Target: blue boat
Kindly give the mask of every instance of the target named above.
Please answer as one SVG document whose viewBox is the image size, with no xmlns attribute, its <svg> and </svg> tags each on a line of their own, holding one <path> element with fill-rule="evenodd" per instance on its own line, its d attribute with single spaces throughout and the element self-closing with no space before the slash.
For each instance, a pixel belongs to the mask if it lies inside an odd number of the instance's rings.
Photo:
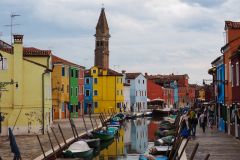
<svg viewBox="0 0 240 160">
<path fill-rule="evenodd" d="M 157 160 L 166 160 L 169 159 L 165 156 L 157 156 L 155 157 L 154 155 L 153 157 Z M 139 160 L 147 160 L 147 158 L 148 156 L 152 156 L 152 155 L 140 155 L 139 158 Z"/>
</svg>

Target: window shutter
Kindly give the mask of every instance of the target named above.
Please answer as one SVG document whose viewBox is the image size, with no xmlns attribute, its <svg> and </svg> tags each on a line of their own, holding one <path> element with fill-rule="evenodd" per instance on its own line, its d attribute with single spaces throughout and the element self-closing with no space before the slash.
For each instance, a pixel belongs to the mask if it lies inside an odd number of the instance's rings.
<svg viewBox="0 0 240 160">
<path fill-rule="evenodd" d="M 2 63 L 4 61 L 0 61 L 0 70 L 4 69 L 3 68 Z"/>
<path fill-rule="evenodd" d="M 5 56 L 3 59 L 3 69 L 6 70 L 8 69 L 8 60 Z"/>
</svg>

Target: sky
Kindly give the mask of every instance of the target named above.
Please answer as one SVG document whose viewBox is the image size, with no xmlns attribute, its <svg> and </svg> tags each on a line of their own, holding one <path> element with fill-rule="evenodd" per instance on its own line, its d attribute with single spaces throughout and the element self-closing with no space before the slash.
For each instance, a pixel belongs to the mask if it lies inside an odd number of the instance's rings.
<svg viewBox="0 0 240 160">
<path fill-rule="evenodd" d="M 51 49 L 53 54 L 69 61 L 89 68 L 94 66 L 95 32 L 95 28 L 97 24 L 103 3 L 107 19 L 110 33 L 109 48 L 110 52 L 109 59 L 109 68 L 119 71 L 126 70 L 126 72 L 139 72 L 151 74 L 189 74 L 189 83 L 194 84 L 202 85 L 203 79 L 212 79 L 207 70 L 212 67 L 211 62 L 221 55 L 220 48 L 225 45 L 223 33 L 224 31 L 225 20 L 240 21 L 239 16 L 239 0 L 20 0 L 1 0 L 0 3 L 1 8 L 0 13 L 1 17 L 0 26 L 1 40 L 11 44 L 11 27 L 4 26 L 11 24 L 10 14 L 20 15 L 13 18 L 12 24 L 21 24 L 12 26 L 13 33 L 24 35 L 23 44 L 26 47 L 33 47 L 44 50 Z"/>
</svg>

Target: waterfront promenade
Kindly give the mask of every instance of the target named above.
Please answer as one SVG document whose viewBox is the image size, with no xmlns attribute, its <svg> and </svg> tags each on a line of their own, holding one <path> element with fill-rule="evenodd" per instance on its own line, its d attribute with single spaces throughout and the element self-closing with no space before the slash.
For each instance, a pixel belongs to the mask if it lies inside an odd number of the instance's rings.
<svg viewBox="0 0 240 160">
<path fill-rule="evenodd" d="M 209 127 L 206 127 L 205 133 L 203 133 L 202 129 L 197 124 L 197 131 L 195 139 L 193 141 L 192 139 L 189 141 L 185 151 L 188 158 L 189 158 L 196 143 L 200 143 L 197 151 L 194 157 L 194 160 L 203 160 L 205 156 L 209 153 L 210 155 L 209 160 L 239 160 L 240 158 L 240 140 L 239 140 L 232 136 L 228 134 L 221 131 L 214 126 L 213 133 L 211 134 Z"/>
<path fill-rule="evenodd" d="M 19 148 L 23 160 L 32 160 L 41 155 L 42 151 L 37 138 L 35 134 L 30 136 L 15 136 L 15 139 Z M 64 142 L 58 127 L 58 124 L 60 124 L 62 130 L 65 138 L 66 139 L 73 137 L 73 134 L 70 126 L 69 119 L 55 119 L 54 122 L 54 130 L 60 143 Z M 6 136 L 2 136 L 2 141 L 0 145 L 0 155 L 3 160 L 12 160 L 14 156 L 14 155 L 11 151 L 10 145 L 10 141 L 5 139 L 9 138 Z M 51 145 L 47 134 L 43 135 L 39 135 L 40 140 L 42 144 L 43 148 L 45 152 L 51 150 Z M 74 121 L 78 132 L 78 134 L 86 132 L 82 118 L 83 117 L 79 117 L 77 118 L 73 118 Z M 86 123 L 88 131 L 92 129 L 92 127 L 90 119 L 88 115 L 84 116 Z M 50 133 L 51 140 L 53 144 L 53 146 L 57 146 L 58 145 L 56 140 L 54 137 L 53 133 Z M 94 119 L 93 118 L 95 117 L 99 126 L 100 122 L 100 119 L 96 118 L 100 115 L 96 114 L 91 115 L 93 116 L 92 120 L 94 120 L 94 126 L 96 129 L 96 124 Z"/>
</svg>

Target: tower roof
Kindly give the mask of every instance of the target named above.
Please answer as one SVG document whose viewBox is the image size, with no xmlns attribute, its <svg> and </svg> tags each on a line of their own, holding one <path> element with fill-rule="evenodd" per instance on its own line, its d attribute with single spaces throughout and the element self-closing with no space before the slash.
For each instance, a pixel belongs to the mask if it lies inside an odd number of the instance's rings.
<svg viewBox="0 0 240 160">
<path fill-rule="evenodd" d="M 102 30 L 103 32 L 101 33 L 104 33 L 105 29 L 109 29 L 108 26 L 108 25 L 105 13 L 104 9 L 106 8 L 102 8 L 99 19 L 97 24 L 96 29 L 104 29 Z"/>
</svg>

